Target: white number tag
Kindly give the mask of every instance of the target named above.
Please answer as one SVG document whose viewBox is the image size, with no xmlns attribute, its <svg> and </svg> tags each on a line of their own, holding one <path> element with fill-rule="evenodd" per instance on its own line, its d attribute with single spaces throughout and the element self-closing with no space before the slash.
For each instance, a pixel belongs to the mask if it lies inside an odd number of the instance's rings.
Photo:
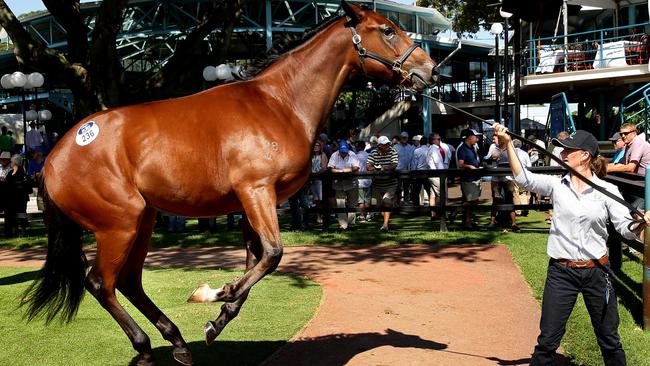
<svg viewBox="0 0 650 366">
<path fill-rule="evenodd" d="M 78 130 L 76 134 L 76 143 L 81 146 L 89 145 L 99 134 L 100 130 L 98 124 L 93 121 L 89 121 L 81 126 Z"/>
</svg>

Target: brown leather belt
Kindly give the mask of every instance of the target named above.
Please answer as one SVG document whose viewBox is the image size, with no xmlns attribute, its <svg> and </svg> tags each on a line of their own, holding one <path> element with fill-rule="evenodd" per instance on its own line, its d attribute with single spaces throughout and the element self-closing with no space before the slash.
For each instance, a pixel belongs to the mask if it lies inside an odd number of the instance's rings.
<svg viewBox="0 0 650 366">
<path fill-rule="evenodd" d="M 557 263 L 561 265 L 570 267 L 575 268 L 593 268 L 599 265 L 605 265 L 610 258 L 606 255 L 601 258 L 597 260 L 596 259 L 585 261 L 573 261 L 566 259 L 552 259 L 552 262 Z"/>
</svg>

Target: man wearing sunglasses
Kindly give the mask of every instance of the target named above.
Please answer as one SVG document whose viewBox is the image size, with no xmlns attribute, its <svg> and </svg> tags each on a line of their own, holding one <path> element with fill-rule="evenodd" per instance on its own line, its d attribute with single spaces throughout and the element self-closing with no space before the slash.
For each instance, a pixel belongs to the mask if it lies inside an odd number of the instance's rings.
<svg viewBox="0 0 650 366">
<path fill-rule="evenodd" d="M 627 172 L 641 175 L 645 175 L 646 166 L 650 163 L 650 144 L 641 136 L 639 136 L 635 125 L 631 123 L 626 123 L 621 125 L 619 132 L 619 134 L 626 146 L 623 161 L 619 164 L 608 163 L 607 172 Z"/>
</svg>

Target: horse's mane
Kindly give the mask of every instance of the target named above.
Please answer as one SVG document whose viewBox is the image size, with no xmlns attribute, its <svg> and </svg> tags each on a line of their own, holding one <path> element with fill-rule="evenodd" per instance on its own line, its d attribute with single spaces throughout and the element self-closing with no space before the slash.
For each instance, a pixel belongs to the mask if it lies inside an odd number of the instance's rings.
<svg viewBox="0 0 650 366">
<path fill-rule="evenodd" d="M 284 55 L 313 37 L 322 30 L 343 17 L 343 16 L 336 13 L 327 18 L 322 22 L 306 30 L 302 33 L 297 35 L 292 35 L 285 33 L 283 37 L 274 42 L 273 46 L 261 56 L 257 58 L 252 62 L 241 69 L 239 75 L 235 75 L 238 79 L 247 80 L 252 78 L 284 56 Z"/>
</svg>

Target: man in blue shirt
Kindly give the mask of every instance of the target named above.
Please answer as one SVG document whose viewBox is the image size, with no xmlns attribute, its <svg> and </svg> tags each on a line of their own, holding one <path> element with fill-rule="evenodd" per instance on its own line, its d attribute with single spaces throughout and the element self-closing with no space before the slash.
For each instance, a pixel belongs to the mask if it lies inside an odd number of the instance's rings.
<svg viewBox="0 0 650 366">
<path fill-rule="evenodd" d="M 462 169 L 475 170 L 479 168 L 480 164 L 480 158 L 476 146 L 480 133 L 473 129 L 466 129 L 461 132 L 461 137 L 464 141 L 459 146 L 456 152 L 456 159 L 458 163 L 458 167 Z M 481 174 L 469 174 L 461 178 L 461 187 L 463 198 L 463 206 L 465 206 L 464 217 L 464 227 L 467 229 L 475 229 L 475 224 L 472 220 L 472 207 L 478 204 L 481 193 Z"/>
<path fill-rule="evenodd" d="M 618 131 L 609 139 L 614 144 L 615 152 L 610 162 L 614 164 L 618 164 L 622 162 L 625 154 L 625 143 L 622 137 Z"/>
</svg>

